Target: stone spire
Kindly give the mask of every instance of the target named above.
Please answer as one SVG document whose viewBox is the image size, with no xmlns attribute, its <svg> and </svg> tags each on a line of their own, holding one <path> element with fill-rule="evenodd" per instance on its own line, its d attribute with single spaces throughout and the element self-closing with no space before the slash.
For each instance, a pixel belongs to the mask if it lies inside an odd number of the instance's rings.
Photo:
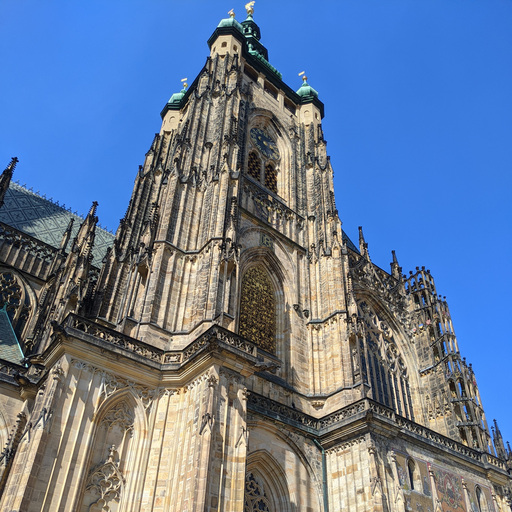
<svg viewBox="0 0 512 512">
<path fill-rule="evenodd" d="M 368 249 L 368 244 L 366 243 L 364 235 L 362 226 L 358 226 L 359 234 L 359 247 L 361 256 L 365 257 L 369 262 L 370 260 Z"/>
<path fill-rule="evenodd" d="M 17 157 L 13 157 L 9 164 L 0 176 L 0 209 L 3 205 L 5 196 L 6 193 L 13 175 L 14 170 L 18 161 L 19 161 Z"/>
<path fill-rule="evenodd" d="M 79 257 L 87 259 L 90 261 L 92 260 L 92 251 L 94 243 L 96 225 L 98 221 L 98 217 L 95 215 L 98 204 L 95 200 L 92 205 L 73 242 L 72 252 L 78 253 Z"/>
<path fill-rule="evenodd" d="M 397 259 L 395 250 L 392 250 L 392 255 L 391 272 L 394 278 L 395 277 L 399 281 L 402 277 L 402 268 L 400 267 Z"/>
<path fill-rule="evenodd" d="M 499 428 L 496 419 L 493 420 L 494 426 L 492 427 L 493 437 L 493 441 L 497 456 L 502 459 L 506 460 L 508 455 L 504 445 L 503 439 Z"/>
</svg>

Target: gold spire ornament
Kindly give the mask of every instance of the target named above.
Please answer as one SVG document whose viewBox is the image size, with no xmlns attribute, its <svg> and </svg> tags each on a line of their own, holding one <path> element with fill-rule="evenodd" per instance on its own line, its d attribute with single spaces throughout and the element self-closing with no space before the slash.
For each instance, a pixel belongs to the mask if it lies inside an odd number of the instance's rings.
<svg viewBox="0 0 512 512">
<path fill-rule="evenodd" d="M 187 80 L 188 80 L 187 78 L 183 78 L 182 80 L 181 78 L 182 85 L 183 83 L 183 87 L 185 90 L 188 86 Z"/>
<path fill-rule="evenodd" d="M 298 76 L 301 76 L 304 83 L 305 82 L 307 81 L 307 76 L 305 75 L 305 71 L 301 71 L 303 72 L 298 73 Z"/>
<path fill-rule="evenodd" d="M 232 18 L 236 17 L 235 16 L 235 12 L 234 9 L 231 9 L 228 13 L 228 15 Z"/>
<path fill-rule="evenodd" d="M 246 9 L 248 15 L 251 16 L 253 15 L 254 11 L 254 7 L 255 1 L 251 1 L 245 5 L 245 9 Z"/>
</svg>

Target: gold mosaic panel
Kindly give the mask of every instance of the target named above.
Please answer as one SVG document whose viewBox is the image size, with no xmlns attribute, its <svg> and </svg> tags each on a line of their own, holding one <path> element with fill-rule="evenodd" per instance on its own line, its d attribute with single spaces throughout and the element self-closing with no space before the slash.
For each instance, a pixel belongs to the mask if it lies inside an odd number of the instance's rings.
<svg viewBox="0 0 512 512">
<path fill-rule="evenodd" d="M 276 319 L 276 302 L 273 287 L 267 272 L 262 266 L 250 268 L 245 274 L 242 281 L 240 311 L 239 334 L 253 342 L 268 352 L 275 353 Z"/>
</svg>

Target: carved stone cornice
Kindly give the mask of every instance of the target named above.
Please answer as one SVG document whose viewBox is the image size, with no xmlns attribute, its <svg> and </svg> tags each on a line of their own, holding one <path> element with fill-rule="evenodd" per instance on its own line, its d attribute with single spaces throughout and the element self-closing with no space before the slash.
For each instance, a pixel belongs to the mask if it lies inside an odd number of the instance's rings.
<svg viewBox="0 0 512 512">
<path fill-rule="evenodd" d="M 450 452 L 454 455 L 482 466 L 486 469 L 495 469 L 502 473 L 506 472 L 506 462 L 488 453 L 475 450 L 453 440 L 397 414 L 391 409 L 368 398 L 363 399 L 326 416 L 316 418 L 301 411 L 284 405 L 264 396 L 251 392 L 248 401 L 248 410 L 301 431 L 305 434 L 316 437 L 329 448 L 334 448 L 347 439 L 353 437 L 361 428 L 357 429 L 353 426 L 357 424 L 363 429 L 370 429 L 379 422 L 379 429 L 385 428 L 393 432 L 395 437 L 399 431 L 404 436 L 414 438 L 415 442 L 420 441 L 445 452 Z"/>
<path fill-rule="evenodd" d="M 74 314 L 69 314 L 61 325 L 67 337 L 74 338 L 99 346 L 104 349 L 136 359 L 162 371 L 171 370 L 178 370 L 202 353 L 226 350 L 236 356 L 242 356 L 253 366 L 255 371 L 265 368 L 280 366 L 280 360 L 251 342 L 240 336 L 217 325 L 211 327 L 190 344 L 181 350 L 167 351 L 157 348 L 131 337 Z"/>
</svg>

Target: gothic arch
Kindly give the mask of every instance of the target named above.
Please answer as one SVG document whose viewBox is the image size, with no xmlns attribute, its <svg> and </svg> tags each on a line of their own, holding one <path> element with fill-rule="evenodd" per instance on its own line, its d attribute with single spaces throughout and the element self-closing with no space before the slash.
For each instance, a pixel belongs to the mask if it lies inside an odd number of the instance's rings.
<svg viewBox="0 0 512 512">
<path fill-rule="evenodd" d="M 378 301 L 367 295 L 360 295 L 357 300 L 359 316 L 365 321 L 365 336 L 359 339 L 359 355 L 361 359 L 361 368 L 362 378 L 372 386 L 373 399 L 395 410 L 401 415 L 413 419 L 417 413 L 413 396 L 418 383 L 415 378 L 417 368 L 404 340 L 404 335 L 392 316 Z"/>
<path fill-rule="evenodd" d="M 36 295 L 29 283 L 17 272 L 11 268 L 0 267 L 0 307 L 6 306 L 7 312 L 18 340 L 22 340 L 25 334 L 31 329 L 37 307 L 37 300 Z"/>
<path fill-rule="evenodd" d="M 291 183 L 287 182 L 289 177 L 287 172 L 281 172 L 282 169 L 289 168 L 292 156 L 291 147 L 291 141 L 288 128 L 284 127 L 270 110 L 259 108 L 254 109 L 247 125 L 247 132 L 249 135 L 251 128 L 259 128 L 265 131 L 276 143 L 280 155 L 278 161 L 273 161 L 263 158 L 261 159 L 262 171 L 262 178 L 260 181 L 263 185 L 274 193 L 278 194 L 285 202 L 289 203 L 291 198 L 290 191 Z M 254 149 L 250 143 L 245 156 L 245 169 L 248 169 L 250 154 Z M 268 167 L 271 162 L 272 170 Z"/>
<path fill-rule="evenodd" d="M 264 504 L 268 506 L 268 512 L 292 512 L 286 474 L 279 464 L 269 452 L 265 450 L 259 450 L 252 453 L 247 457 L 246 474 L 246 482 L 244 512 L 252 512 L 260 510 L 265 510 L 265 508 L 257 508 L 259 503 Z"/>
<path fill-rule="evenodd" d="M 322 492 L 321 467 L 315 466 L 315 458 L 320 456 L 318 449 L 313 446 L 305 444 L 299 447 L 305 440 L 271 423 L 253 419 L 248 421 L 249 439 L 246 468 L 246 474 L 250 472 L 262 483 L 264 489 L 270 488 L 270 495 L 279 502 L 274 511 L 296 512 L 307 509 L 316 512 L 322 511 Z M 278 461 L 287 461 L 285 469 Z M 272 481 L 267 485 L 268 480 Z"/>
<path fill-rule="evenodd" d="M 240 298 L 238 306 L 238 316 L 240 316 L 240 304 L 243 291 L 242 288 L 244 276 L 254 267 L 259 267 L 264 269 L 272 286 L 275 299 L 276 322 L 275 327 L 275 355 L 285 363 L 289 358 L 288 353 L 289 349 L 288 318 L 289 301 L 286 293 L 287 275 L 282 264 L 272 250 L 266 247 L 260 246 L 248 249 L 242 253 L 239 269 L 239 275 L 240 283 L 239 287 L 240 293 Z M 257 235 L 264 232 L 258 230 L 254 230 Z M 249 235 L 246 231 L 243 236 Z"/>
<path fill-rule="evenodd" d="M 276 303 L 276 349 L 275 354 L 282 362 L 281 367 L 278 371 L 278 375 L 284 378 L 290 375 L 292 362 L 291 352 L 291 342 L 293 326 L 292 321 L 294 312 L 292 305 L 298 301 L 294 298 L 296 292 L 295 283 L 290 276 L 294 274 L 295 265 L 289 253 L 279 240 L 266 230 L 254 227 L 250 227 L 242 231 L 239 239 L 242 247 L 249 247 L 241 252 L 238 268 L 238 297 L 236 298 L 237 308 L 235 315 L 237 319 L 236 327 L 238 330 L 238 320 L 242 279 L 247 270 L 256 265 L 263 265 L 267 271 L 275 291 Z M 270 241 L 273 247 L 262 245 L 262 236 Z"/>
<path fill-rule="evenodd" d="M 128 512 L 136 509 L 137 498 L 142 492 L 141 486 L 143 479 L 141 478 L 143 446 L 145 442 L 147 429 L 145 411 L 140 399 L 129 389 L 125 388 L 116 392 L 101 404 L 93 419 L 93 430 L 90 443 L 87 449 L 86 468 L 82 478 L 83 483 L 76 510 L 82 512 Z"/>
</svg>

